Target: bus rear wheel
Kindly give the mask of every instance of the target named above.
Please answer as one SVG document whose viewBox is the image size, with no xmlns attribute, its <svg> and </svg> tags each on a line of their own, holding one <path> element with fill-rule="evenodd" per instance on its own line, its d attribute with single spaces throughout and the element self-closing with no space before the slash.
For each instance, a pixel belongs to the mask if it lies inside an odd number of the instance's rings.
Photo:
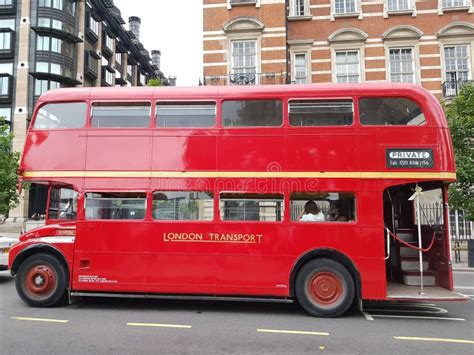
<svg viewBox="0 0 474 355">
<path fill-rule="evenodd" d="M 341 264 L 331 259 L 325 258 L 321 258 L 312 260 L 305 264 L 298 273 L 296 279 L 295 290 L 297 298 L 302 307 L 311 315 L 319 317 L 337 317 L 343 314 L 349 309 L 353 302 L 355 294 L 355 287 L 353 279 L 348 270 Z"/>
<path fill-rule="evenodd" d="M 59 303 L 65 299 L 67 287 L 67 273 L 63 264 L 55 257 L 49 254 L 42 253 L 30 256 L 20 265 L 15 282 L 17 291 L 21 299 L 30 306 L 37 307 L 50 307 Z"/>
</svg>

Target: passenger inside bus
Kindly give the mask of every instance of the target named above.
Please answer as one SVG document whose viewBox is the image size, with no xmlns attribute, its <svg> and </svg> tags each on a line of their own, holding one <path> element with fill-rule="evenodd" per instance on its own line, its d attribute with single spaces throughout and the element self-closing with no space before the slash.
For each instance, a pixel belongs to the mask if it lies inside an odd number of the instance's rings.
<svg viewBox="0 0 474 355">
<path fill-rule="evenodd" d="M 305 203 L 304 209 L 300 215 L 299 217 L 299 221 L 306 222 L 324 222 L 325 220 L 324 214 L 321 212 L 316 203 L 312 200 L 309 201 Z"/>
<path fill-rule="evenodd" d="M 347 222 L 348 220 L 348 218 L 340 213 L 341 209 L 339 203 L 335 202 L 330 204 L 330 209 L 327 220 L 330 221 L 343 222 Z"/>
</svg>

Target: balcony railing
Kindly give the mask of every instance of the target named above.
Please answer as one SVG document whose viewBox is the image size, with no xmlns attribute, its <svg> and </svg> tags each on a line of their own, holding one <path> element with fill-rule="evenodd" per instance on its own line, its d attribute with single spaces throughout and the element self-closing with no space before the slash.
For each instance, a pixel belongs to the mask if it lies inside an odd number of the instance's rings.
<svg viewBox="0 0 474 355">
<path fill-rule="evenodd" d="M 460 80 L 456 81 L 447 81 L 442 84 L 443 97 L 446 98 L 451 98 L 457 96 L 461 90 L 464 85 L 473 84 L 474 84 L 474 80 Z"/>
<path fill-rule="evenodd" d="M 251 4 L 256 4 L 257 0 L 230 0 L 230 4 L 232 5 L 236 5 Z"/>
<path fill-rule="evenodd" d="M 286 75 L 282 72 L 270 72 L 268 73 L 246 73 L 232 74 L 221 76 L 205 76 L 203 84 L 206 85 L 216 86 L 219 85 L 269 85 L 286 84 Z"/>
</svg>

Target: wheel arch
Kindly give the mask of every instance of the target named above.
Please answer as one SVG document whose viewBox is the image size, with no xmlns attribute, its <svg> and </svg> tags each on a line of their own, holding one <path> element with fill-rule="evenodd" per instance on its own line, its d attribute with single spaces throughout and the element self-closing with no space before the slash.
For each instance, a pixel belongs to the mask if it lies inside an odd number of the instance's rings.
<svg viewBox="0 0 474 355">
<path fill-rule="evenodd" d="M 66 270 L 68 279 L 66 284 L 69 284 L 70 272 L 68 264 L 62 252 L 53 246 L 46 244 L 40 243 L 38 244 L 34 244 L 29 246 L 19 253 L 16 257 L 12 265 L 11 272 L 12 276 L 16 274 L 21 264 L 29 257 L 35 254 L 42 253 L 49 254 L 53 256 L 58 258 L 58 260 L 62 263 Z"/>
<path fill-rule="evenodd" d="M 298 258 L 292 269 L 290 276 L 290 296 L 293 297 L 295 296 L 295 287 L 296 277 L 299 271 L 303 265 L 312 260 L 320 258 L 326 258 L 331 259 L 340 263 L 347 268 L 353 278 L 356 289 L 356 294 L 359 299 L 361 299 L 362 293 L 362 287 L 361 283 L 360 274 L 355 264 L 348 256 L 344 254 L 339 251 L 329 248 L 319 248 L 307 252 Z"/>
</svg>

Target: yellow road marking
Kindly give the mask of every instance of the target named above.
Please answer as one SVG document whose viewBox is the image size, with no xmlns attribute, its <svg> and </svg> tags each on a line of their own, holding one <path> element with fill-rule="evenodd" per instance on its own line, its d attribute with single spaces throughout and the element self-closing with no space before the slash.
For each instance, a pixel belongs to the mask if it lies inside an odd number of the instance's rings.
<svg viewBox="0 0 474 355">
<path fill-rule="evenodd" d="M 12 317 L 10 318 L 14 320 L 29 321 L 47 322 L 56 323 L 67 323 L 70 321 L 68 320 L 52 319 L 38 318 L 20 317 Z"/>
<path fill-rule="evenodd" d="M 169 324 L 149 323 L 127 323 L 128 326 L 148 327 L 153 327 L 172 328 L 180 328 L 189 329 L 193 327 L 190 325 Z"/>
<path fill-rule="evenodd" d="M 320 332 L 306 331 L 286 330 L 266 329 L 257 329 L 257 332 L 270 333 L 274 333 L 293 334 L 312 335 L 327 336 L 331 335 L 330 334 L 326 332 Z"/>
<path fill-rule="evenodd" d="M 441 338 L 435 338 L 415 337 L 394 336 L 394 339 L 401 340 L 423 341 L 440 342 L 455 343 L 470 344 L 474 344 L 474 340 L 459 339 Z"/>
</svg>

